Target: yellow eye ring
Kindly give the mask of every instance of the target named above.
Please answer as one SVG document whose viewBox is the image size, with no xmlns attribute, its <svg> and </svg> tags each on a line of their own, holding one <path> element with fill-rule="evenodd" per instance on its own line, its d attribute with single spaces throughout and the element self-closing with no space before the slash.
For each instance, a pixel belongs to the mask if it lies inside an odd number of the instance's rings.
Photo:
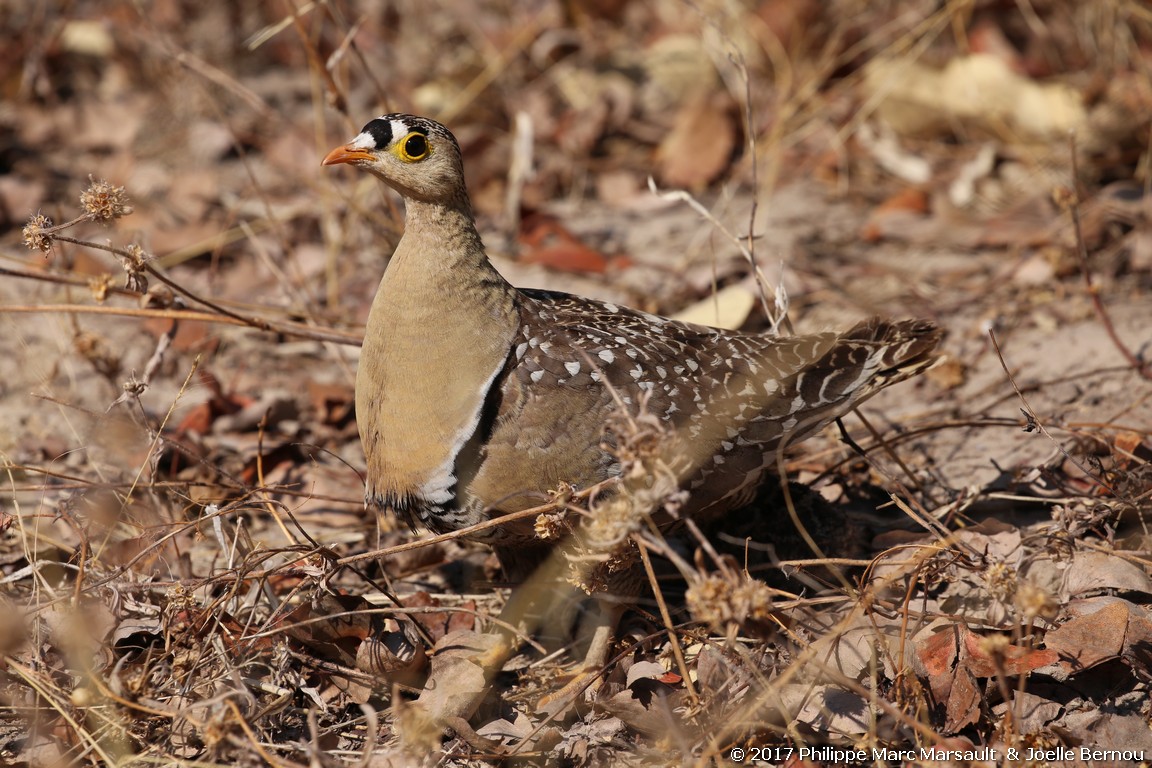
<svg viewBox="0 0 1152 768">
<path fill-rule="evenodd" d="M 403 140 L 397 144 L 396 152 L 399 157 L 406 162 L 414 162 L 422 160 L 430 154 L 430 148 L 426 134 L 416 131 L 411 131 Z"/>
</svg>

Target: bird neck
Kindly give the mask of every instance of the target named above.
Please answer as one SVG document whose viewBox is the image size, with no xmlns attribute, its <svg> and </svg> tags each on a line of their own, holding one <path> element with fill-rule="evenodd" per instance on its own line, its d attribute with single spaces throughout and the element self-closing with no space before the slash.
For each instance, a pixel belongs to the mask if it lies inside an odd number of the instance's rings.
<svg viewBox="0 0 1152 768">
<path fill-rule="evenodd" d="M 407 293 L 427 297 L 434 296 L 449 306 L 458 300 L 464 303 L 504 303 L 514 292 L 512 286 L 502 277 L 489 260 L 466 199 L 447 204 L 424 202 L 410 199 L 406 201 L 405 231 L 394 253 L 380 288 L 401 287 Z"/>
</svg>

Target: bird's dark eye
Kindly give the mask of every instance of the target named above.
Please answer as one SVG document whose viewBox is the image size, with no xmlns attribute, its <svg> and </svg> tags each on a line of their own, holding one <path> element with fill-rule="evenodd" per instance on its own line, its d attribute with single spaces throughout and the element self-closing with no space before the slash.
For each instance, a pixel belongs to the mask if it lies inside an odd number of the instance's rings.
<svg viewBox="0 0 1152 768">
<path fill-rule="evenodd" d="M 416 161 L 424 159 L 429 153 L 429 147 L 427 138 L 424 134 L 417 132 L 411 132 L 404 140 L 401 147 L 401 151 L 402 159 L 409 161 Z"/>
</svg>

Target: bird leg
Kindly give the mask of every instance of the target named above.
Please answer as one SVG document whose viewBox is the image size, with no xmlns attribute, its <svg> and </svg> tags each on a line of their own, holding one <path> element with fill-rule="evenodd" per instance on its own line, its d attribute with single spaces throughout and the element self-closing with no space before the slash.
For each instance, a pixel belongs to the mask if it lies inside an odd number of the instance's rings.
<svg viewBox="0 0 1152 768">
<path fill-rule="evenodd" d="M 593 599 L 593 605 L 581 620 L 576 637 L 576 648 L 587 645 L 587 649 L 582 660 L 573 666 L 574 675 L 561 689 L 542 697 L 538 703 L 539 710 L 550 715 L 558 715 L 569 708 L 583 694 L 588 698 L 599 689 L 599 678 L 606 668 L 616 630 L 627 606 L 619 601 L 606 597 Z"/>
</svg>

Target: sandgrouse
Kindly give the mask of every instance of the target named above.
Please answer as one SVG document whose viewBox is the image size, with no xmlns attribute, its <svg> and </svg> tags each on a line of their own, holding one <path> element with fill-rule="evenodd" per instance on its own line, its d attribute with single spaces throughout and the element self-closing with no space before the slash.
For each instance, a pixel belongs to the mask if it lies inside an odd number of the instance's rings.
<svg viewBox="0 0 1152 768">
<path fill-rule="evenodd" d="M 748 503 L 784 443 L 790 444 L 818 430 L 885 387 L 921 372 L 931 364 L 940 333 L 931 322 L 867 320 L 846 331 L 779 338 L 688 324 L 607 303 L 558 292 L 516 289 L 490 263 L 474 222 L 457 141 L 444 126 L 427 118 L 391 113 L 370 121 L 352 141 L 326 155 L 323 165 L 350 164 L 369 171 L 399 193 L 406 202 L 406 228 L 384 274 L 370 312 L 356 383 L 356 416 L 367 459 L 367 501 L 371 507 L 391 509 L 408 522 L 443 533 L 543 503 L 544 494 L 567 483 L 581 489 L 619 474 L 620 466 L 604 426 L 614 408 L 645 408 L 665 424 L 687 499 L 679 513 L 699 517 L 722 513 Z M 535 537 L 531 519 L 485 530 L 509 580 L 523 580 L 549 549 Z"/>
</svg>

